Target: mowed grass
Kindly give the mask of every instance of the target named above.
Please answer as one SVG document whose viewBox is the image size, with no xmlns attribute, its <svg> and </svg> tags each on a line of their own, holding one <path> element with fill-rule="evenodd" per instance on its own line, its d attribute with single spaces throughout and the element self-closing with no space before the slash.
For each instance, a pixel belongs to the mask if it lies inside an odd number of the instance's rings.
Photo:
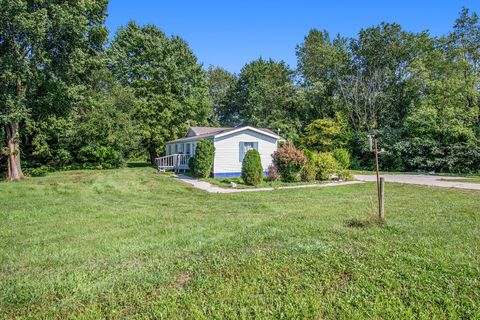
<svg viewBox="0 0 480 320">
<path fill-rule="evenodd" d="M 373 218 L 375 211 L 375 184 L 231 194 L 209 194 L 186 185 L 167 175 L 156 175 L 153 168 L 127 168 L 118 170 L 65 172 L 15 183 L 0 183 L 0 314 L 4 318 L 205 318 L 287 318 L 344 319 L 381 318 L 385 319 L 480 318 L 480 192 L 394 184 L 386 184 L 386 224 L 377 224 Z"/>
</svg>

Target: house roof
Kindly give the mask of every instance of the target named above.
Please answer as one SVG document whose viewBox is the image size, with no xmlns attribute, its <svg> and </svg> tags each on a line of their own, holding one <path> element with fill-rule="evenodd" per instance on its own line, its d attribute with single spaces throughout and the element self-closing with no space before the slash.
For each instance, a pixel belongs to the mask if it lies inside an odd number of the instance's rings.
<svg viewBox="0 0 480 320">
<path fill-rule="evenodd" d="M 225 127 L 200 127 L 194 126 L 189 128 L 194 134 L 196 136 L 204 134 L 211 134 L 220 131 L 228 130 L 233 128 Z"/>
<path fill-rule="evenodd" d="M 185 142 L 197 140 L 203 138 L 213 138 L 223 136 L 232 133 L 242 131 L 247 129 L 261 133 L 265 135 L 273 137 L 279 140 L 284 140 L 282 137 L 276 134 L 272 131 L 268 129 L 264 128 L 257 128 L 249 126 L 242 127 L 231 128 L 219 127 L 190 127 L 191 130 L 195 135 L 166 142 L 168 143 L 181 142 Z"/>
</svg>

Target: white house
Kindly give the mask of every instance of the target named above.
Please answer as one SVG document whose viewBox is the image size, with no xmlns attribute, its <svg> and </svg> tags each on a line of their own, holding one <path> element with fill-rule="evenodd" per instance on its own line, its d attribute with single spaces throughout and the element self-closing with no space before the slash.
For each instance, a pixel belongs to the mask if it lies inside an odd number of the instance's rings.
<svg viewBox="0 0 480 320">
<path fill-rule="evenodd" d="M 284 141 L 284 139 L 270 130 L 262 128 L 257 128 L 248 126 L 233 128 L 199 127 L 190 127 L 186 137 L 168 142 L 166 144 L 166 156 L 157 160 L 160 169 L 172 168 L 175 169 L 188 169 L 188 158 L 194 155 L 197 143 L 202 139 L 208 139 L 215 145 L 215 153 L 213 171 L 214 178 L 223 177 L 231 177 L 240 176 L 243 158 L 246 152 L 251 149 L 255 149 L 259 152 L 264 172 L 266 172 L 269 166 L 272 162 L 272 154 L 277 148 L 278 141 Z"/>
</svg>

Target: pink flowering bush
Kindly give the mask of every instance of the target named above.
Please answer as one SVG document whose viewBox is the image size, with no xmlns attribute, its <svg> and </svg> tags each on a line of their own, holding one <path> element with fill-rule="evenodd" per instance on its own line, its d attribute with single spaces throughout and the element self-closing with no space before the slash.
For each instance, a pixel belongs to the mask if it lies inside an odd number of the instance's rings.
<svg viewBox="0 0 480 320">
<path fill-rule="evenodd" d="M 275 165 L 271 164 L 268 168 L 267 173 L 267 177 L 265 178 L 269 181 L 277 181 L 280 179 L 280 175 Z"/>
<path fill-rule="evenodd" d="M 307 159 L 303 153 L 303 152 L 297 149 L 290 143 L 285 143 L 282 147 L 277 149 L 272 155 L 273 163 L 276 168 L 280 174 L 283 181 L 294 181 L 298 180 L 299 174 L 302 169 L 307 163 Z"/>
</svg>

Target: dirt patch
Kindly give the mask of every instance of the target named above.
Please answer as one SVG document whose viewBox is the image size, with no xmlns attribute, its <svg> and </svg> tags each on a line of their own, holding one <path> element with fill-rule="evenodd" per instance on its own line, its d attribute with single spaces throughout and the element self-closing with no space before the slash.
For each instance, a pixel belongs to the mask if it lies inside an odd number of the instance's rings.
<svg viewBox="0 0 480 320">
<path fill-rule="evenodd" d="M 170 287 L 175 288 L 183 287 L 185 285 L 191 280 L 191 276 L 187 273 L 184 273 L 177 276 L 174 281 L 170 286 Z"/>
</svg>

